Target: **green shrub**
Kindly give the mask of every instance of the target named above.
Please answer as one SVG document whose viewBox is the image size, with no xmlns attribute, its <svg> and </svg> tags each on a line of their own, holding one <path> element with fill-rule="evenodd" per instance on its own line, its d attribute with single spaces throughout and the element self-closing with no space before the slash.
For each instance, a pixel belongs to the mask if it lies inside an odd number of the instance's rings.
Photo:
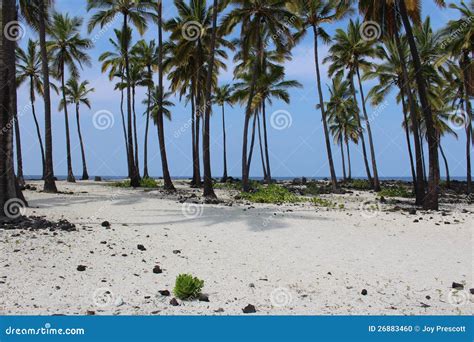
<svg viewBox="0 0 474 342">
<path fill-rule="evenodd" d="M 204 285 L 204 281 L 200 279 L 189 274 L 181 274 L 177 276 L 173 292 L 176 297 L 183 300 L 192 298 L 196 298 L 199 296 Z"/>
<path fill-rule="evenodd" d="M 140 187 L 143 188 L 156 188 L 158 187 L 158 183 L 152 178 L 145 178 L 140 180 Z M 131 183 L 130 180 L 126 180 L 121 182 L 116 182 L 111 185 L 115 187 L 125 188 L 129 188 L 131 187 Z"/>
<path fill-rule="evenodd" d="M 369 190 L 372 188 L 370 183 L 368 180 L 358 179 L 354 179 L 350 181 L 345 183 L 344 185 L 345 187 L 357 190 Z"/>
<path fill-rule="evenodd" d="M 381 190 L 378 194 L 379 196 L 388 197 L 397 197 L 408 198 L 413 197 L 413 194 L 405 187 L 401 186 L 397 186 L 395 187 L 385 188 Z"/>
<path fill-rule="evenodd" d="M 302 201 L 299 197 L 292 193 L 287 189 L 276 184 L 272 184 L 267 186 L 259 186 L 258 190 L 254 192 L 248 193 L 242 193 L 241 196 L 242 198 L 255 203 L 274 203 L 272 204 L 281 203 L 294 203 Z"/>
</svg>

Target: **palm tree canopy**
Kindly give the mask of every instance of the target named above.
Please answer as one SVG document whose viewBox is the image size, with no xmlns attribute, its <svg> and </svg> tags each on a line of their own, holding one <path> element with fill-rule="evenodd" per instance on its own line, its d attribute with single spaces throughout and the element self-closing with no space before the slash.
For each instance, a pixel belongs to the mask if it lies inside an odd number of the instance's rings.
<svg viewBox="0 0 474 342">
<path fill-rule="evenodd" d="M 39 48 L 39 44 L 29 39 L 26 50 L 24 50 L 20 47 L 17 47 L 16 51 L 17 63 L 16 69 L 17 77 L 17 86 L 19 87 L 27 81 L 32 81 L 33 85 L 33 89 L 35 89 L 38 94 L 43 95 L 43 87 L 41 69 L 41 58 Z M 34 91 L 31 95 L 33 96 L 32 100 L 34 101 Z"/>
<path fill-rule="evenodd" d="M 76 63 L 82 68 L 83 65 L 90 66 L 91 60 L 89 55 L 84 51 L 92 48 L 92 42 L 88 39 L 81 38 L 80 31 L 83 20 L 78 17 L 71 17 L 67 14 L 54 13 L 52 19 L 51 25 L 48 30 L 51 40 L 47 42 L 48 51 L 51 56 L 51 61 L 52 70 L 57 78 L 61 77 L 61 75 L 67 65 L 72 77 L 77 77 L 79 73 Z"/>
</svg>

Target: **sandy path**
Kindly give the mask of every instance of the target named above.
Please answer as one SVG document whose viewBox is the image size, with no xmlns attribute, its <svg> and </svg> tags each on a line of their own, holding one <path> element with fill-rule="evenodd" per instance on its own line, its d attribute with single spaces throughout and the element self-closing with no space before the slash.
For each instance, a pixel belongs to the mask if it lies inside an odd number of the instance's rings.
<svg viewBox="0 0 474 342">
<path fill-rule="evenodd" d="M 447 216 L 437 213 L 420 213 L 416 215 L 385 211 L 389 206 L 384 204 L 375 216 L 359 211 L 361 200 L 374 199 L 371 194 L 334 197 L 337 202 L 345 204 L 345 208 L 329 210 L 308 205 L 298 206 L 244 205 L 192 205 L 183 212 L 183 205 L 175 200 L 163 199 L 161 193 L 118 189 L 90 182 L 73 185 L 60 184 L 61 190 L 75 192 L 70 195 L 54 195 L 27 191 L 26 196 L 30 204 L 27 215 L 45 215 L 50 219 L 66 218 L 77 225 L 79 232 L 25 232 L 0 230 L 0 308 L 2 314 L 86 314 L 88 310 L 100 314 L 216 314 L 239 314 L 248 303 L 255 305 L 259 314 L 466 314 L 474 313 L 474 297 L 468 290 L 474 287 L 473 270 L 473 244 L 474 214 L 461 212 L 466 208 L 474 212 L 473 205 L 453 207 Z M 180 273 L 191 273 L 205 280 L 204 292 L 209 295 L 210 302 L 184 302 L 175 307 L 169 304 L 170 297 L 162 297 L 157 291 L 173 288 L 175 277 Z M 465 284 L 465 291 L 451 291 L 453 281 Z M 152 268 L 159 264 L 164 273 L 154 275 Z M 100 226 L 105 219 L 111 222 L 111 230 Z M 88 266 L 84 272 L 77 271 L 78 264 Z M 137 250 L 137 244 L 145 245 L 146 251 Z M 363 289 L 367 290 L 367 295 L 360 294 Z"/>
</svg>

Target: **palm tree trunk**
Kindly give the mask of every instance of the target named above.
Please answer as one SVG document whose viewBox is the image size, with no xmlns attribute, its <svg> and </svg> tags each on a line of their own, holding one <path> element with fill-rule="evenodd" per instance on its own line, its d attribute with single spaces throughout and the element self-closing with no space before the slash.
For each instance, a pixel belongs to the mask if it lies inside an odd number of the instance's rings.
<svg viewBox="0 0 474 342">
<path fill-rule="evenodd" d="M 19 183 L 20 188 L 23 188 L 25 186 L 25 182 L 23 172 L 23 160 L 22 156 L 21 139 L 20 127 L 18 114 L 16 112 L 15 114 L 14 122 L 15 136 L 16 149 L 17 165 L 17 176 L 16 174 L 18 185 Z"/>
<path fill-rule="evenodd" d="M 159 42 L 158 51 L 158 84 L 160 91 L 159 96 L 158 123 L 158 131 L 160 150 L 162 166 L 162 170 L 165 190 L 170 191 L 176 191 L 171 179 L 168 165 L 165 141 L 163 113 L 163 99 L 164 95 L 163 78 L 163 48 L 162 25 L 162 2 L 160 1 L 158 5 L 158 44 Z"/>
<path fill-rule="evenodd" d="M 423 205 L 425 209 L 438 210 L 439 206 L 439 196 L 438 192 L 439 180 L 439 174 L 438 170 L 439 166 L 438 149 L 436 138 L 436 133 L 433 121 L 433 116 L 427 94 L 427 86 L 425 80 L 422 75 L 422 67 L 418 51 L 407 12 L 405 0 L 399 0 L 401 17 L 403 22 L 412 57 L 415 72 L 415 76 L 423 115 L 425 122 L 428 141 L 429 161 L 429 175 L 428 190 Z"/>
<path fill-rule="evenodd" d="M 264 179 L 266 182 L 268 178 L 267 172 L 267 169 L 265 163 L 263 148 L 262 141 L 261 128 L 260 117 L 258 116 L 257 115 L 258 134 L 259 141 L 260 155 L 262 164 L 262 168 Z"/>
<path fill-rule="evenodd" d="M 199 133 L 196 128 L 197 124 L 196 111 L 196 99 L 194 93 L 195 86 L 192 80 L 191 91 L 191 112 L 192 134 L 192 147 L 193 169 L 193 176 L 191 184 L 192 187 L 200 187 L 201 183 L 199 167 L 199 162 L 197 142 L 197 136 Z"/>
<path fill-rule="evenodd" d="M 319 97 L 319 102 L 322 116 L 323 128 L 324 130 L 326 147 L 331 178 L 332 190 L 335 191 L 337 190 L 337 179 L 335 171 L 332 153 L 328 127 L 327 126 L 327 121 L 322 89 L 321 82 L 321 78 L 319 64 L 318 41 L 318 31 L 316 25 L 313 25 L 314 43 L 315 64 L 317 77 L 317 85 Z"/>
<path fill-rule="evenodd" d="M 439 143 L 439 149 L 441 153 L 445 165 L 446 175 L 446 185 L 449 190 L 451 184 L 450 183 L 450 175 L 448 162 L 446 156 L 442 147 L 441 143 Z"/>
<path fill-rule="evenodd" d="M 262 105 L 262 119 L 263 123 L 264 139 L 265 153 L 265 157 L 267 169 L 267 179 L 264 180 L 268 183 L 271 183 L 272 179 L 270 162 L 269 157 L 269 153 L 268 138 L 267 134 L 266 113 L 266 107 L 265 100 L 263 100 Z"/>
<path fill-rule="evenodd" d="M 133 121 L 133 127 L 135 155 L 134 156 L 134 161 L 135 165 L 138 175 L 140 175 L 139 162 L 139 148 L 138 144 L 137 123 L 136 112 L 135 99 L 136 97 L 135 86 L 132 86 L 132 101 Z"/>
<path fill-rule="evenodd" d="M 411 170 L 414 189 L 415 193 L 416 191 L 416 175 L 413 156 L 410 137 L 409 128 L 409 123 L 407 113 L 407 107 L 403 87 L 400 88 L 401 93 L 402 109 L 404 117 L 404 127 L 407 144 Z"/>
<path fill-rule="evenodd" d="M 257 53 L 252 70 L 252 79 L 251 81 L 249 95 L 246 107 L 244 123 L 243 139 L 242 152 L 242 190 L 247 193 L 250 189 L 249 178 L 249 168 L 247 164 L 248 137 L 248 133 L 249 125 L 252 113 L 252 105 L 253 99 L 255 95 L 255 91 L 257 79 L 259 68 L 259 62 L 261 55 L 262 57 L 263 50 L 261 34 L 257 34 Z M 257 33 L 261 31 L 260 26 L 260 21 L 258 18 L 256 28 Z"/>
<path fill-rule="evenodd" d="M 17 199 L 21 201 L 26 205 L 25 200 L 20 190 L 14 173 L 13 150 L 13 135 L 11 123 L 17 115 L 16 100 L 15 58 L 15 41 L 7 39 L 3 34 L 0 50 L 0 64 L 3 66 L 0 69 L 0 82 L 3 86 L 0 90 L 0 130 L 3 134 L 0 134 L 0 217 L 8 216 L 10 212 L 5 204 L 10 200 Z M 8 23 L 14 21 L 16 17 L 16 11 L 15 2 L 11 0 L 3 1 L 1 23 Z M 4 27 L 0 27 L 2 33 Z"/>
<path fill-rule="evenodd" d="M 147 95 L 148 99 L 147 103 L 146 122 L 145 132 L 144 145 L 144 170 L 143 177 L 144 179 L 149 178 L 148 165 L 148 137 L 149 129 L 150 115 L 151 95 L 151 91 L 152 91 L 151 87 L 148 87 L 148 93 Z M 149 77 L 151 80 L 152 76 L 152 71 L 150 66 L 148 66 L 148 71 Z"/>
<path fill-rule="evenodd" d="M 226 182 L 228 178 L 227 167 L 227 158 L 226 139 L 226 135 L 225 116 L 225 107 L 226 106 L 222 105 L 222 118 L 223 138 L 223 169 L 224 167 L 223 176 L 220 182 Z"/>
<path fill-rule="evenodd" d="M 351 161 L 350 154 L 349 141 L 346 141 L 346 146 L 348 158 L 348 180 L 352 180 L 352 176 Z"/>
<path fill-rule="evenodd" d="M 217 34 L 218 0 L 214 0 L 213 7 L 213 22 L 211 38 L 210 56 L 208 64 L 208 71 L 206 85 L 206 108 L 205 112 L 203 144 L 204 151 L 203 155 L 204 169 L 204 190 L 203 195 L 208 198 L 216 198 L 213 188 L 212 174 L 211 169 L 210 144 L 210 118 L 212 110 L 212 82 L 214 70 L 215 55 L 217 36 Z"/>
<path fill-rule="evenodd" d="M 45 118 L 45 162 L 46 166 L 45 168 L 46 172 L 44 180 L 44 192 L 53 193 L 57 193 L 57 188 L 56 188 L 53 164 L 52 130 L 51 123 L 51 100 L 50 93 L 49 70 L 48 57 L 46 45 L 46 17 L 45 19 L 46 12 L 44 0 L 39 0 L 39 27 L 40 49 L 43 80 L 43 95 L 45 110 L 44 108 Z"/>
<path fill-rule="evenodd" d="M 463 54 L 463 58 L 461 64 L 461 70 L 463 70 L 463 77 L 464 99 L 466 116 L 466 161 L 467 183 L 467 194 L 471 194 L 472 190 L 471 160 L 472 132 L 472 109 L 470 100 L 468 92 L 469 86 L 468 82 L 469 78 L 468 73 L 470 69 L 469 66 L 471 62 L 469 56 L 469 51 L 465 50 Z"/>
<path fill-rule="evenodd" d="M 422 141 L 420 141 L 422 156 L 423 176 L 424 182 L 427 183 L 426 165 L 425 154 L 424 140 L 421 136 L 420 140 Z"/>
<path fill-rule="evenodd" d="M 411 115 L 410 116 L 412 124 L 412 128 L 415 151 L 416 169 L 416 182 L 414 182 L 416 198 L 415 205 L 422 205 L 424 200 L 425 192 L 425 183 L 423 177 L 424 174 L 423 169 L 423 163 L 422 150 L 419 131 L 419 121 L 414 96 L 410 87 L 410 82 L 407 68 L 405 63 L 401 63 L 402 77 L 402 83 L 401 87 L 408 100 L 408 107 L 410 110 Z M 395 38 L 397 50 L 401 61 L 405 61 L 405 57 L 402 48 L 398 26 L 395 30 Z M 396 19 L 395 24 L 399 23 Z"/>
<path fill-rule="evenodd" d="M 76 105 L 76 117 L 78 133 L 79 141 L 80 141 L 81 153 L 83 169 L 82 180 L 88 180 L 89 178 L 87 167 L 85 152 L 80 123 L 79 104 L 78 102 Z"/>
<path fill-rule="evenodd" d="M 67 164 L 67 182 L 75 183 L 75 179 L 72 168 L 71 146 L 70 139 L 69 120 L 67 107 L 66 96 L 66 91 L 64 75 L 65 71 L 64 65 L 62 62 L 61 69 L 61 77 L 62 93 L 62 97 L 64 105 L 65 125 L 66 144 Z"/>
<path fill-rule="evenodd" d="M 44 147 L 42 139 L 40 127 L 37 119 L 35 107 L 34 102 L 34 88 L 33 79 L 34 78 L 30 77 L 30 100 L 32 109 L 32 113 L 36 129 L 38 140 L 40 147 L 42 163 L 42 181 L 43 179 L 44 181 L 46 172 L 45 171 L 45 156 Z"/>
<path fill-rule="evenodd" d="M 372 178 L 369 164 L 368 160 L 366 147 L 364 133 L 361 121 L 359 108 L 355 112 L 356 120 L 357 118 L 359 136 L 362 144 L 362 150 L 363 154 L 364 162 L 369 183 L 373 186 L 374 186 L 373 178 Z M 353 97 L 356 104 L 358 103 L 357 98 L 355 87 L 353 79 L 353 76 L 350 76 L 350 84 L 352 92 Z"/>
<path fill-rule="evenodd" d="M 134 162 L 134 153 L 132 119 L 132 111 L 130 77 L 129 51 L 124 51 L 126 77 L 127 99 L 127 126 L 128 130 L 127 141 L 127 153 L 130 165 L 129 164 L 130 172 L 130 185 L 135 188 L 140 186 L 140 182 L 135 163 Z M 127 33 L 128 27 L 128 18 L 127 14 L 124 14 L 123 31 Z M 128 34 L 123 34 L 125 40 Z M 127 46 L 127 44 L 123 44 L 123 46 Z"/>
<path fill-rule="evenodd" d="M 345 161 L 344 148 L 344 143 L 341 135 L 340 140 L 340 144 L 341 154 L 342 162 L 343 176 L 343 180 L 345 181 L 347 180 L 346 171 Z"/>
<path fill-rule="evenodd" d="M 122 122 L 125 146 L 125 150 L 127 154 L 128 177 L 129 178 L 131 178 L 131 174 L 130 161 L 128 157 L 128 150 L 127 133 L 125 120 L 124 107 L 124 91 L 122 87 L 121 92 L 121 97 L 120 106 Z M 123 83 L 124 79 L 122 75 L 121 79 L 121 83 Z"/>
<path fill-rule="evenodd" d="M 256 123 L 256 116 L 258 115 L 257 111 L 254 115 L 254 117 L 252 129 L 251 142 L 250 146 L 249 155 L 247 163 L 247 172 L 250 176 L 250 170 L 253 153 L 255 141 Z"/>
<path fill-rule="evenodd" d="M 371 128 L 370 121 L 367 114 L 365 98 L 361 80 L 359 66 L 357 66 L 356 69 L 359 86 L 363 112 L 366 123 L 367 132 L 369 140 L 369 149 L 370 147 L 372 165 L 374 185 L 374 191 L 378 192 L 381 191 L 380 183 L 379 179 L 377 166 L 376 161 L 375 151 L 372 133 Z"/>
</svg>

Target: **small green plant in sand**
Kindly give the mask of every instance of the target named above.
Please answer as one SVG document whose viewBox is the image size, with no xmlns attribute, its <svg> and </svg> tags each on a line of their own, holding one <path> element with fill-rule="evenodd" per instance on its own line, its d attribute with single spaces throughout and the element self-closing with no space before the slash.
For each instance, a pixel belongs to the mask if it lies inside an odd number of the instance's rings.
<svg viewBox="0 0 474 342">
<path fill-rule="evenodd" d="M 152 178 L 145 178 L 140 180 L 140 187 L 143 188 L 156 188 L 158 187 L 158 183 Z M 130 180 L 124 180 L 126 181 L 117 182 L 113 183 L 112 186 L 117 187 L 123 188 L 127 188 L 131 187 L 131 183 Z"/>
<path fill-rule="evenodd" d="M 183 300 L 194 298 L 197 298 L 201 293 L 201 291 L 204 285 L 204 281 L 196 277 L 194 277 L 190 274 L 181 274 L 177 276 L 173 292 L 176 297 Z"/>
<path fill-rule="evenodd" d="M 397 186 L 395 187 L 385 188 L 377 194 L 380 196 L 387 197 L 397 197 L 408 198 L 413 197 L 413 196 L 412 192 L 407 189 L 406 187 L 401 186 Z"/>
<path fill-rule="evenodd" d="M 279 185 L 272 184 L 267 186 L 259 186 L 257 191 L 249 193 L 242 193 L 241 196 L 242 198 L 255 203 L 271 203 L 275 204 L 280 203 L 295 203 L 303 201 L 301 198 L 292 193 L 287 189 Z"/>
</svg>

